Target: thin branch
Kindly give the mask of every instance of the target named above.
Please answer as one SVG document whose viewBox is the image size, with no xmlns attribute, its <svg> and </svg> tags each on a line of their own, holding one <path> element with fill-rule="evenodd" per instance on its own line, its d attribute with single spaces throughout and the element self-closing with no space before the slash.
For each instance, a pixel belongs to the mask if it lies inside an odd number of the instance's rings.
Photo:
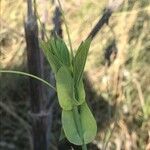
<svg viewBox="0 0 150 150">
<path fill-rule="evenodd" d="M 109 9 L 105 11 L 103 15 L 94 27 L 91 31 L 87 38 L 91 38 L 90 37 L 93 39 L 103 26 L 105 24 L 107 24 L 109 19 L 112 14 L 112 13 Z"/>
<path fill-rule="evenodd" d="M 96 24 L 93 28 L 89 34 L 87 38 L 89 38 L 89 37 L 93 39 L 101 29 L 102 28 L 104 24 L 108 24 L 109 19 L 114 11 L 116 11 L 119 7 L 124 1 L 125 0 L 117 0 L 119 1 L 113 0 L 114 1 L 110 0 L 108 5 L 103 14 L 103 15 Z"/>
</svg>

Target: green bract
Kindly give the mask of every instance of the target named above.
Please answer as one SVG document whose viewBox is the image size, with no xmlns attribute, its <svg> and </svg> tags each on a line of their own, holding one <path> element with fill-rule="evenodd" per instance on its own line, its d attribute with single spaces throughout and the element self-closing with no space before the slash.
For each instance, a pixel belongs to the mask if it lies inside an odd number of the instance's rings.
<svg viewBox="0 0 150 150">
<path fill-rule="evenodd" d="M 49 42 L 44 43 L 46 42 L 41 42 L 41 46 L 44 51 L 44 53 L 47 58 L 48 62 L 49 62 L 54 73 L 56 73 L 59 69 L 61 66 L 61 62 L 58 58 L 54 53 L 51 46 L 51 41 L 47 41 Z"/>
<path fill-rule="evenodd" d="M 95 137 L 97 129 L 96 122 L 85 100 L 85 91 L 82 78 L 85 65 L 91 41 L 91 39 L 88 39 L 81 43 L 74 58 L 71 59 L 70 56 L 68 49 L 66 45 L 63 40 L 57 37 L 52 39 L 45 43 L 41 43 L 41 45 L 55 75 L 56 81 L 56 86 L 58 97 L 59 103 L 62 109 L 62 130 L 65 135 L 66 138 L 72 143 L 76 145 L 83 145 L 88 143 L 92 141 Z"/>
<path fill-rule="evenodd" d="M 70 66 L 70 58 L 68 49 L 66 45 L 63 40 L 58 37 L 57 40 L 53 39 L 52 39 L 51 43 L 52 49 L 54 52 L 54 53 L 63 64 L 67 66 Z"/>
<path fill-rule="evenodd" d="M 83 105 L 78 106 L 79 113 L 80 117 L 82 132 L 81 134 L 84 135 L 81 137 L 77 127 L 76 126 L 75 117 L 73 113 L 75 112 L 73 111 L 67 111 L 63 110 L 62 113 L 62 125 L 66 136 L 71 143 L 78 145 L 82 145 L 84 141 L 85 145 L 86 144 L 90 142 L 95 138 L 97 130 L 96 122 L 91 112 L 86 103 L 81 104 Z"/>
<path fill-rule="evenodd" d="M 77 128 L 76 122 L 74 118 L 74 112 L 72 110 L 68 111 L 63 110 L 62 113 L 62 126 L 64 130 L 64 132 L 68 140 L 72 143 L 76 145 L 82 145 L 83 143 L 83 141 L 79 134 L 79 132 Z"/>
<path fill-rule="evenodd" d="M 73 88 L 74 84 L 73 79 L 70 72 L 67 69 L 67 68 L 63 66 L 64 67 L 61 67 L 58 71 L 56 75 L 56 86 L 58 95 L 59 103 L 62 108 L 62 109 L 67 110 L 71 110 L 73 108 L 73 104 L 74 90 L 74 86 Z"/>
<path fill-rule="evenodd" d="M 96 122 L 87 104 L 85 103 L 81 105 L 80 112 L 81 121 L 83 132 L 84 141 L 86 144 L 90 142 L 95 138 L 97 130 L 97 127 Z"/>
<path fill-rule="evenodd" d="M 82 78 L 83 73 L 87 57 L 87 56 L 89 49 L 91 41 L 91 39 L 88 39 L 84 42 L 82 42 L 78 49 L 73 62 L 75 63 L 73 63 L 74 73 L 74 79 L 77 86 L 78 86 L 79 83 Z"/>
</svg>

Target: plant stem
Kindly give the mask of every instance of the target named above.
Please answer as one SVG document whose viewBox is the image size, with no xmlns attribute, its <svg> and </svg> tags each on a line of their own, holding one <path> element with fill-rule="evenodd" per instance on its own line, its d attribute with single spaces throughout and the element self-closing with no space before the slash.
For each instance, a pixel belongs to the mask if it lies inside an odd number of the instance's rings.
<svg viewBox="0 0 150 150">
<path fill-rule="evenodd" d="M 74 56 L 73 57 L 73 52 L 71 40 L 69 32 L 69 30 L 66 19 L 65 20 L 64 10 L 63 12 L 62 6 L 60 2 L 60 0 L 57 0 L 61 11 L 64 22 L 67 34 L 70 48 L 71 52 L 72 60 Z"/>
<path fill-rule="evenodd" d="M 87 150 L 87 147 L 84 143 L 82 146 L 82 150 Z"/>
<path fill-rule="evenodd" d="M 77 127 L 77 129 L 82 140 L 83 140 L 82 149 L 83 150 L 87 150 L 86 144 L 84 142 L 83 132 L 81 123 L 80 116 L 78 111 L 78 107 L 76 105 L 73 110 L 74 115 L 75 123 Z"/>
<path fill-rule="evenodd" d="M 21 75 L 30 77 L 40 81 L 47 85 L 51 88 L 56 91 L 55 87 L 54 87 L 49 83 L 43 79 L 34 75 L 24 72 L 12 70 L 0 70 L 0 73 L 8 73 Z"/>
</svg>

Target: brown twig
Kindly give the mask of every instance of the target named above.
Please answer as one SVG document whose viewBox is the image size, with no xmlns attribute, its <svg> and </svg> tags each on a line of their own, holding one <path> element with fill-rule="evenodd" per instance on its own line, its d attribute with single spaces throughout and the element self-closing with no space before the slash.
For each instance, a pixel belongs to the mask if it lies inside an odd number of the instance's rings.
<svg viewBox="0 0 150 150">
<path fill-rule="evenodd" d="M 98 21 L 89 34 L 87 38 L 91 37 L 93 39 L 99 31 L 100 31 L 104 24 L 108 24 L 109 19 L 114 11 L 116 11 L 119 7 L 124 1 L 125 0 L 117 0 L 119 1 L 113 0 L 114 1 L 110 0 L 109 3 L 102 16 Z"/>
</svg>

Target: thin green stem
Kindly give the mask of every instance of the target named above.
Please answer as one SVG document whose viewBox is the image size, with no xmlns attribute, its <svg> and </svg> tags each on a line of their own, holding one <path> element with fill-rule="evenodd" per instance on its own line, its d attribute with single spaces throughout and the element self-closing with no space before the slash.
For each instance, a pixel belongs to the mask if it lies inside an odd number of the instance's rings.
<svg viewBox="0 0 150 150">
<path fill-rule="evenodd" d="M 84 143 L 82 146 L 82 150 L 87 150 L 87 147 Z"/>
<path fill-rule="evenodd" d="M 25 72 L 10 70 L 0 70 L 0 73 L 5 73 L 16 74 L 26 76 L 33 78 L 42 82 L 51 88 L 56 91 L 55 87 L 54 87 L 48 82 L 41 78 L 31 74 Z"/>
<path fill-rule="evenodd" d="M 71 52 L 72 60 L 74 56 L 73 54 L 73 50 L 70 36 L 69 31 L 69 30 L 66 19 L 65 18 L 64 12 L 62 8 L 62 6 L 60 2 L 60 0 L 57 0 L 61 11 L 64 22 L 67 34 L 70 48 Z"/>
</svg>

